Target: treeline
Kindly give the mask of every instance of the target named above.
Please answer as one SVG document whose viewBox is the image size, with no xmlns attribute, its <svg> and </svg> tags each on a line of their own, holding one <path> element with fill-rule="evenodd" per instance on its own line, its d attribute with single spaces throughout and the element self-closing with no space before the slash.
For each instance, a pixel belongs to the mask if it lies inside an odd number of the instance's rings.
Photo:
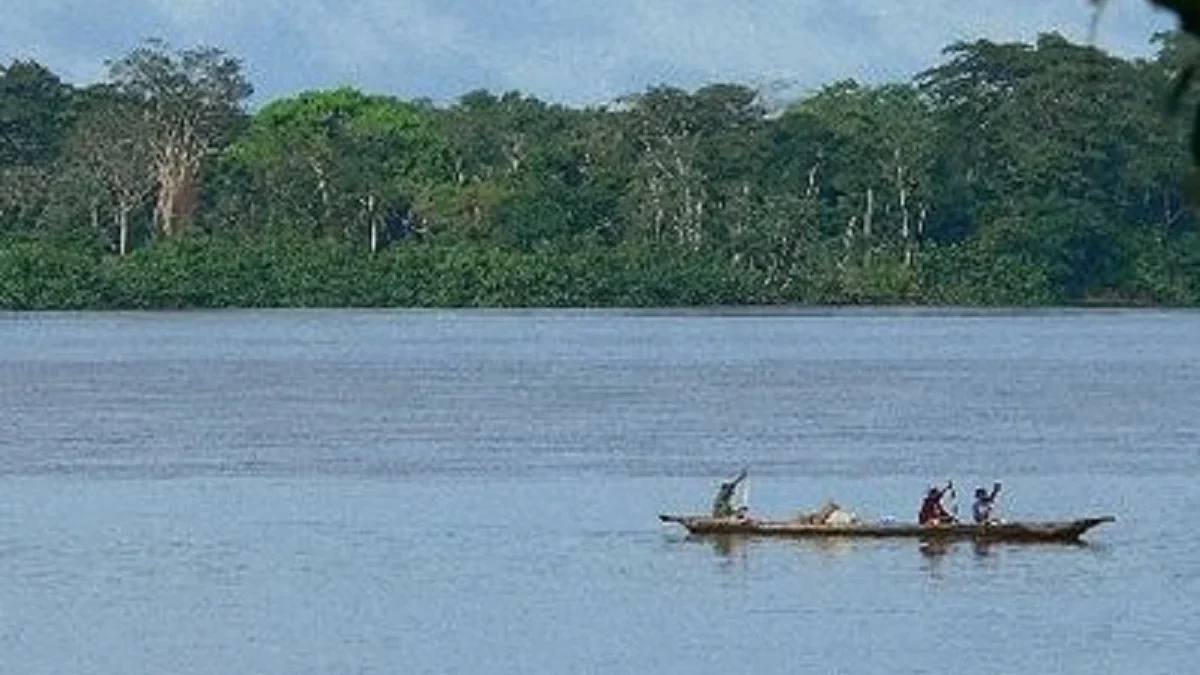
<svg viewBox="0 0 1200 675">
<path fill-rule="evenodd" d="M 955 304 L 1200 303 L 1200 238 L 1184 182 L 1189 173 L 1187 129 L 1162 111 L 1173 78 L 1185 63 L 1183 38 L 1163 34 L 1154 59 L 1122 59 L 1050 34 L 1030 44 L 979 41 L 948 46 L 943 63 L 906 83 L 869 86 L 850 81 L 836 82 L 778 109 L 768 108 L 757 90 L 736 84 L 714 84 L 692 92 L 658 86 L 603 107 L 573 109 L 516 93 L 471 92 L 447 107 L 344 89 L 309 92 L 246 111 L 251 88 L 237 59 L 216 49 L 175 50 L 153 41 L 112 63 L 107 83 L 72 87 L 37 62 L 16 61 L 0 69 L 0 308 L 57 308 L 276 306 L 641 306 L 764 303 L 950 303 Z"/>
</svg>

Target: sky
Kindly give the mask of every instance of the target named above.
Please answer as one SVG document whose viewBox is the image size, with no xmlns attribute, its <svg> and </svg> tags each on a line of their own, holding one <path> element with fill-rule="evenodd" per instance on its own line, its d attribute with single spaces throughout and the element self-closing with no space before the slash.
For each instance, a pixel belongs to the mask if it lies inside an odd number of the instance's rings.
<svg viewBox="0 0 1200 675">
<path fill-rule="evenodd" d="M 164 38 L 174 47 L 216 46 L 241 59 L 256 90 L 255 105 L 302 91 L 347 85 L 408 99 L 425 98 L 444 104 L 473 89 L 520 90 L 546 100 L 573 105 L 600 104 L 662 83 L 689 89 L 715 82 L 736 82 L 767 89 L 785 86 L 789 92 L 804 92 L 845 77 L 870 82 L 904 80 L 939 61 L 941 48 L 959 39 L 1030 40 L 1040 32 L 1057 31 L 1072 39 L 1087 40 L 1092 14 L 1086 0 L 0 0 L 0 64 L 16 58 L 39 60 L 68 82 L 83 84 L 103 80 L 106 60 L 122 56 L 148 37 Z M 1094 42 L 1101 48 L 1127 56 L 1151 55 L 1150 35 L 1175 25 L 1170 15 L 1152 10 L 1144 0 L 1115 0 L 1102 17 Z"/>
</svg>

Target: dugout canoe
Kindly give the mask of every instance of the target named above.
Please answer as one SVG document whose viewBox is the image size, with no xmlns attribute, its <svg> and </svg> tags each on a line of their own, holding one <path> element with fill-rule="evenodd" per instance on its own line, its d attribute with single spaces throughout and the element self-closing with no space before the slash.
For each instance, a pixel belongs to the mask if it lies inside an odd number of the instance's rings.
<svg viewBox="0 0 1200 675">
<path fill-rule="evenodd" d="M 681 525 L 694 535 L 731 535 L 793 537 L 797 538 L 820 537 L 898 538 L 970 540 L 997 542 L 1076 542 L 1090 529 L 1115 520 L 1113 516 L 1092 517 L 1061 521 L 1030 521 L 987 524 L 959 523 L 939 525 L 922 525 L 907 523 L 879 522 L 831 525 L 806 523 L 798 521 L 778 521 L 749 518 L 715 518 L 707 516 L 661 514 L 660 522 Z"/>
</svg>

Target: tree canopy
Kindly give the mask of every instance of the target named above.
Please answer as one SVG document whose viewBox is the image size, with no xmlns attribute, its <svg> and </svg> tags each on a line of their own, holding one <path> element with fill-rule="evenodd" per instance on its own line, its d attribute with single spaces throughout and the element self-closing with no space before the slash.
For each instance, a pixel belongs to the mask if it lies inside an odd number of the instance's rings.
<svg viewBox="0 0 1200 675">
<path fill-rule="evenodd" d="M 514 92 L 473 91 L 446 106 L 343 88 L 298 93 L 247 112 L 248 83 L 236 58 L 209 47 L 176 51 L 154 41 L 113 62 L 109 82 L 82 88 L 66 85 L 40 64 L 20 60 L 0 69 L 0 306 L 429 305 L 610 305 L 820 302 L 1035 303 L 1197 303 L 1200 299 L 1200 242 L 1186 184 L 1189 125 L 1162 112 L 1173 91 L 1188 105 L 1195 98 L 1177 85 L 1191 58 L 1184 33 L 1161 35 L 1155 58 L 1122 58 L 1050 33 L 1029 43 L 961 42 L 946 46 L 941 62 L 905 83 L 833 82 L 780 107 L 768 106 L 758 89 L 735 83 L 713 83 L 692 91 L 662 85 L 628 95 L 609 106 L 574 108 Z"/>
</svg>

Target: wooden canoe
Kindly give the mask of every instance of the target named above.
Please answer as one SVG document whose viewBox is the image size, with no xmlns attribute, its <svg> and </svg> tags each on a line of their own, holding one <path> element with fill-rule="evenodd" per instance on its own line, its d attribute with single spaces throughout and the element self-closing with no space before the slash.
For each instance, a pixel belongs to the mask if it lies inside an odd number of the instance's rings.
<svg viewBox="0 0 1200 675">
<path fill-rule="evenodd" d="M 961 523 L 941 525 L 925 525 L 884 522 L 835 525 L 813 524 L 796 521 L 777 521 L 748 518 L 714 518 L 707 516 L 670 515 L 659 515 L 661 522 L 680 524 L 694 535 L 730 535 L 796 537 L 851 537 L 874 538 L 965 539 L 995 542 L 1076 542 L 1087 531 L 1101 524 L 1115 521 L 1113 516 L 1091 517 L 1065 521 L 1034 521 L 987 524 Z"/>
</svg>

